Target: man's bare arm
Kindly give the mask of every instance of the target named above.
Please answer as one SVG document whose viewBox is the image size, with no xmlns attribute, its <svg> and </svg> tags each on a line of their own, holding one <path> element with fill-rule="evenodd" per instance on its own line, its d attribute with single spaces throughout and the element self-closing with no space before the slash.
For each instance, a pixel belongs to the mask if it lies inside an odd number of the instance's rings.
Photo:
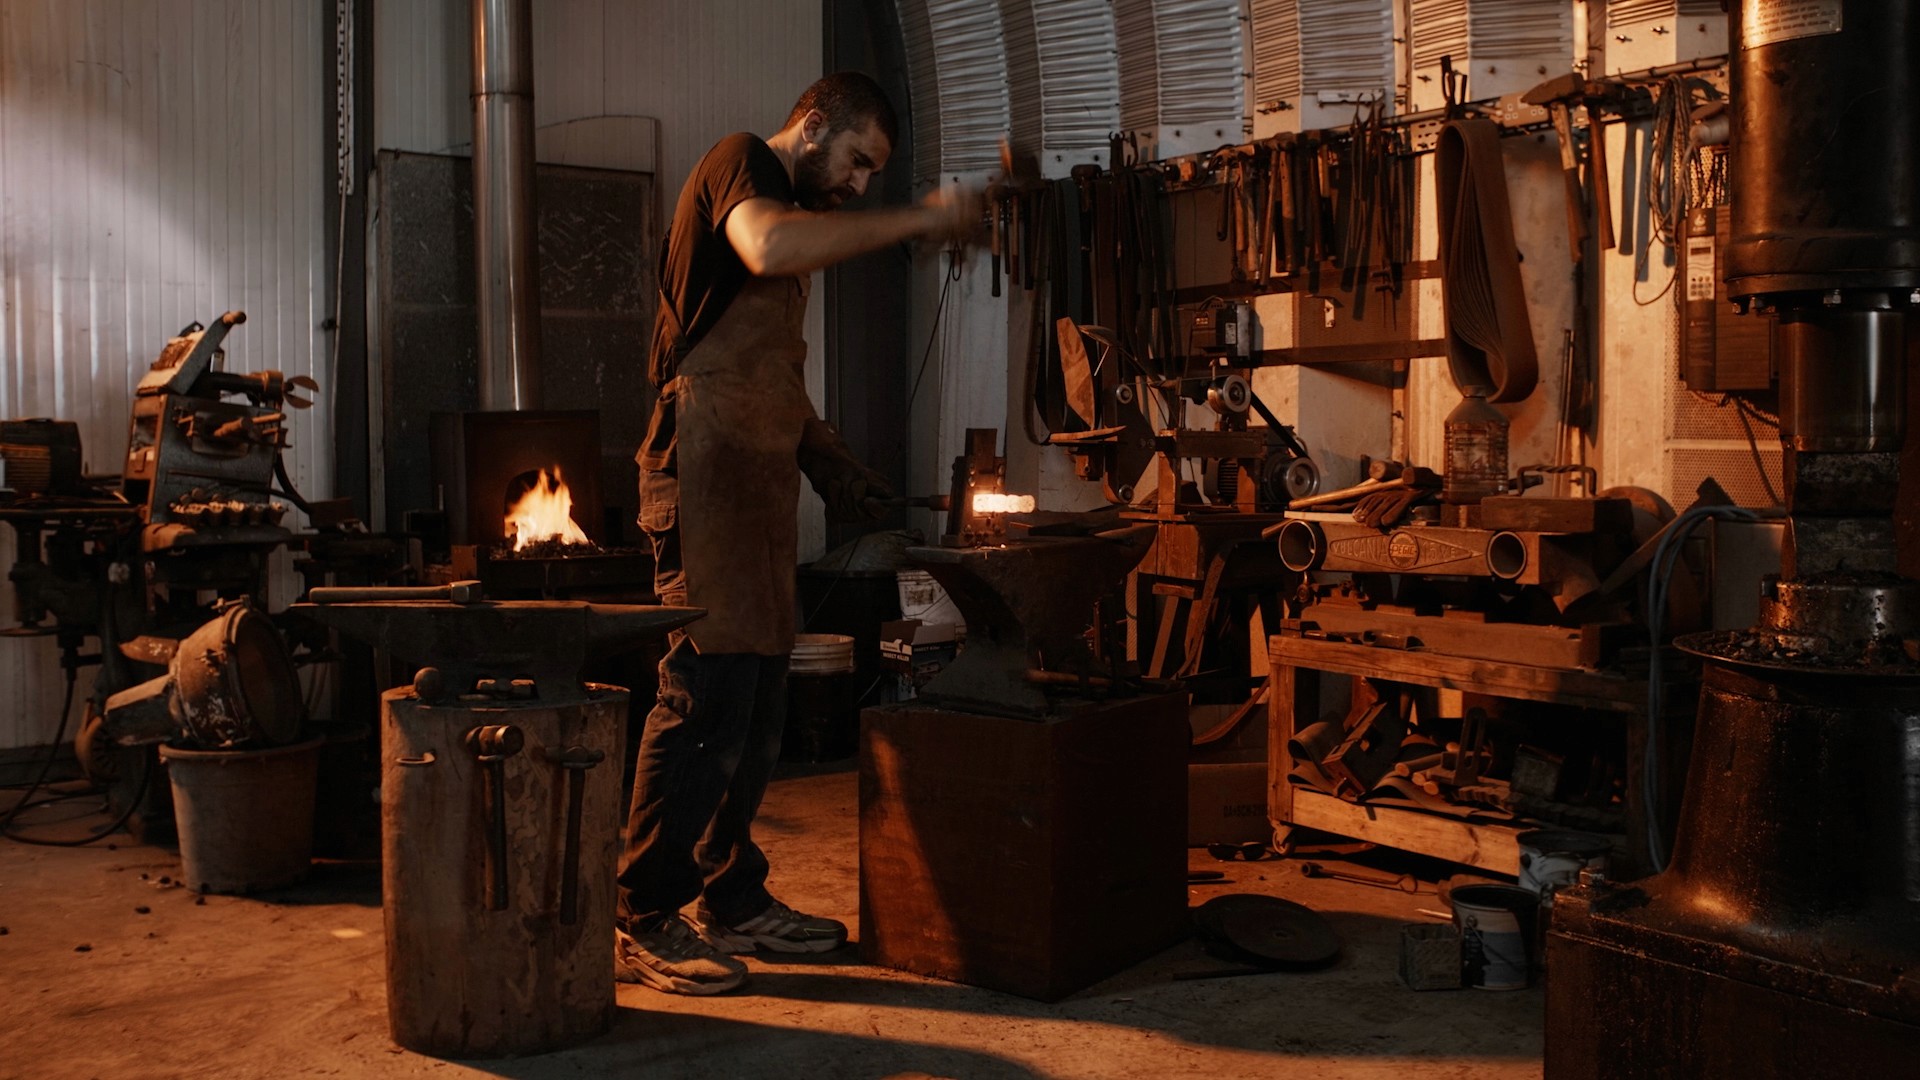
<svg viewBox="0 0 1920 1080">
<path fill-rule="evenodd" d="M 723 230 L 749 271 L 758 276 L 796 275 L 817 270 L 861 254 L 923 236 L 944 240 L 965 238 L 980 225 L 980 201 L 974 193 L 940 189 L 916 206 L 856 211 L 806 211 L 763 196 L 744 200 L 729 213 Z"/>
</svg>

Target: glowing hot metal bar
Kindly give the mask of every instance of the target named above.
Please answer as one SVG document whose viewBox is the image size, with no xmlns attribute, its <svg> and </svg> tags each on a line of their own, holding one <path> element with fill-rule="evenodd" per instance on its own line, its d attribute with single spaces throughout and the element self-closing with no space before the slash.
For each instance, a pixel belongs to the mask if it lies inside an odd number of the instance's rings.
<svg viewBox="0 0 1920 1080">
<path fill-rule="evenodd" d="M 977 513 L 1031 513 L 1035 507 L 1035 498 L 1030 495 L 1013 495 L 997 493 L 982 492 L 972 495 L 972 509 Z"/>
</svg>

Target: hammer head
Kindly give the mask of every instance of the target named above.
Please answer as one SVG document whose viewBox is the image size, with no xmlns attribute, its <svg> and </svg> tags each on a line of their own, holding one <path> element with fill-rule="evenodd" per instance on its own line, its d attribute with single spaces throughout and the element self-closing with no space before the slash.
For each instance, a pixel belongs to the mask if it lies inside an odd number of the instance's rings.
<svg viewBox="0 0 1920 1080">
<path fill-rule="evenodd" d="M 461 604 L 479 603 L 483 601 L 482 582 L 475 580 L 465 580 L 450 583 L 447 587 L 448 592 L 447 599 L 451 602 Z"/>
</svg>

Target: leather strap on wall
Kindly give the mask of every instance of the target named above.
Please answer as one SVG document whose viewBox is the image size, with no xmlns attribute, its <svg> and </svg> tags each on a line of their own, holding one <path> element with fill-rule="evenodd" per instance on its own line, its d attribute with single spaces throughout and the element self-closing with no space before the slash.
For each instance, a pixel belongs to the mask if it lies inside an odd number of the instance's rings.
<svg viewBox="0 0 1920 1080">
<path fill-rule="evenodd" d="M 1537 360 L 1514 236 L 1497 123 L 1483 118 L 1448 121 L 1438 139 L 1435 161 L 1440 263 L 1442 272 L 1450 369 L 1457 387 L 1483 387 L 1490 402 L 1512 402 L 1528 398 L 1537 383 Z"/>
</svg>

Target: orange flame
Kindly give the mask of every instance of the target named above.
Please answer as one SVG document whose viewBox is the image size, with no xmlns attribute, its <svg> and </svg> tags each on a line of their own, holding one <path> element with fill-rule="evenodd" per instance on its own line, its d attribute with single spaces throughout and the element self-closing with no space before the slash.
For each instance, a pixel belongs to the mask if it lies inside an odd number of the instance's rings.
<svg viewBox="0 0 1920 1080">
<path fill-rule="evenodd" d="M 507 512 L 504 526 L 507 534 L 513 538 L 513 550 L 519 551 L 534 543 L 551 540 L 566 544 L 590 545 L 590 540 L 571 518 L 572 498 L 557 465 L 550 471 L 541 469 L 537 480 Z"/>
</svg>

